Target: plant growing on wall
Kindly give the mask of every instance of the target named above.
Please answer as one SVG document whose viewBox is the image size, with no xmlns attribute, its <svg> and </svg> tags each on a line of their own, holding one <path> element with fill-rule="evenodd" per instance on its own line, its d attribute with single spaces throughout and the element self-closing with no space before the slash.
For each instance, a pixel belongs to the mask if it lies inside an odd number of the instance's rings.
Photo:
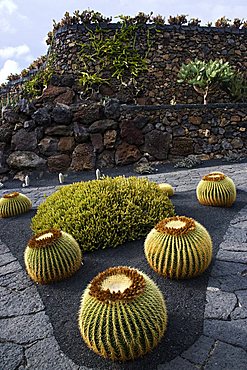
<svg viewBox="0 0 247 370">
<path fill-rule="evenodd" d="M 246 76 L 242 73 L 238 72 L 240 73 L 236 73 L 230 82 L 225 86 L 225 90 L 231 97 L 234 101 L 239 102 L 245 102 L 247 98 L 247 80 Z"/>
<path fill-rule="evenodd" d="M 196 92 L 203 95 L 204 104 L 207 104 L 207 99 L 209 93 L 218 89 L 224 89 L 229 86 L 234 77 L 236 73 L 233 67 L 229 65 L 229 63 L 222 60 L 211 60 L 207 62 L 196 59 L 186 64 L 182 64 L 181 68 L 178 75 L 178 81 L 180 84 L 184 82 L 192 85 Z"/>
<path fill-rule="evenodd" d="M 98 86 L 109 82 L 110 78 L 116 78 L 124 86 L 132 86 L 136 87 L 136 79 L 141 73 L 147 69 L 146 57 L 149 50 L 145 52 L 136 48 L 136 42 L 137 34 L 141 32 L 142 26 L 150 20 L 150 16 L 148 16 L 143 13 L 139 13 L 135 18 L 120 15 L 121 23 L 120 28 L 115 31 L 114 35 L 108 36 L 105 30 L 98 25 L 94 31 L 87 26 L 88 36 L 88 43 L 80 43 L 80 53 L 82 64 L 82 74 L 79 80 L 84 89 L 84 92 L 94 89 Z M 147 31 L 147 39 L 148 49 L 150 46 L 150 35 Z M 90 64 L 95 66 L 93 71 L 89 71 Z"/>
<path fill-rule="evenodd" d="M 30 98 L 34 98 L 42 94 L 43 89 L 47 86 L 51 77 L 53 73 L 53 71 L 50 64 L 48 64 L 44 69 L 40 69 L 35 75 L 23 84 L 23 88 L 22 92 L 23 96 L 30 99 Z"/>
<path fill-rule="evenodd" d="M 187 23 L 187 15 L 179 15 L 175 16 L 169 16 L 168 23 L 171 25 L 180 25 L 180 26 Z"/>
<path fill-rule="evenodd" d="M 216 19 L 215 26 L 220 28 L 229 27 L 230 25 L 231 20 L 226 18 L 225 16 L 222 17 L 217 20 Z"/>
</svg>

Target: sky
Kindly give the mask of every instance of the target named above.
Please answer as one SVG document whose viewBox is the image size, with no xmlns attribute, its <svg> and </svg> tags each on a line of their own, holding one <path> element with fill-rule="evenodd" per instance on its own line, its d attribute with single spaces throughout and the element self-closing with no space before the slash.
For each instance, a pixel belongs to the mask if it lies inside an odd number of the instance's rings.
<svg viewBox="0 0 247 370">
<path fill-rule="evenodd" d="M 189 0 L 185 1 L 179 0 L 143 0 L 139 1 L 117 0 L 94 0 L 90 1 L 74 0 L 0 0 L 0 84 L 6 81 L 7 76 L 11 74 L 19 73 L 25 68 L 29 66 L 31 62 L 40 56 L 46 54 L 47 48 L 45 41 L 48 32 L 52 30 L 53 18 L 56 22 L 60 21 L 66 11 L 69 11 L 71 15 L 75 10 L 83 11 L 88 9 L 101 12 L 105 16 L 116 16 L 121 14 L 133 16 L 141 12 L 148 14 L 152 11 L 154 15 L 160 14 L 167 20 L 171 14 L 173 16 L 184 14 L 188 15 L 187 19 L 194 18 L 198 18 L 202 20 L 201 25 L 206 25 L 209 21 L 213 23 L 218 19 L 224 16 L 229 19 L 233 20 L 234 18 L 247 19 L 247 0 Z"/>
</svg>

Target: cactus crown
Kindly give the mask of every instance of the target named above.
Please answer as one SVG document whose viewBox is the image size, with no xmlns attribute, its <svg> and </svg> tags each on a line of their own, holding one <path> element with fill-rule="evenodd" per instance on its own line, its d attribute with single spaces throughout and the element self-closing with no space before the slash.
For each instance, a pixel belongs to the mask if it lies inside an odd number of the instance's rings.
<svg viewBox="0 0 247 370">
<path fill-rule="evenodd" d="M 90 287 L 89 294 L 97 299 L 102 302 L 106 303 L 118 301 L 130 301 L 139 296 L 143 292 L 146 285 L 144 277 L 136 270 L 123 266 L 118 267 L 113 267 L 108 269 L 103 272 L 99 273 L 92 281 Z"/>
<path fill-rule="evenodd" d="M 156 230 L 160 232 L 165 234 L 177 236 L 180 235 L 187 234 L 191 231 L 195 229 L 195 221 L 191 218 L 183 216 L 173 216 L 175 217 L 166 218 L 160 221 L 155 227 Z"/>
<path fill-rule="evenodd" d="M 55 240 L 59 239 L 62 235 L 61 231 L 57 229 L 53 228 L 51 228 L 37 234 L 30 239 L 28 243 L 28 247 L 33 248 L 44 248 L 52 244 Z"/>
<path fill-rule="evenodd" d="M 18 196 L 19 196 L 19 192 L 13 192 L 11 193 L 5 194 L 4 193 L 3 198 L 9 199 L 14 198 Z"/>
<path fill-rule="evenodd" d="M 214 172 L 204 176 L 203 179 L 205 181 L 209 181 L 218 182 L 224 180 L 226 176 L 223 173 L 219 172 Z"/>
</svg>

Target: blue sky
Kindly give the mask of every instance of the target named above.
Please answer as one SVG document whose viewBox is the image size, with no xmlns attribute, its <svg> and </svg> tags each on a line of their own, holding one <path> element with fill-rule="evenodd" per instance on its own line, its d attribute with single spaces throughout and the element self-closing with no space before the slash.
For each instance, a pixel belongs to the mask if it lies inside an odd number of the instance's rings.
<svg viewBox="0 0 247 370">
<path fill-rule="evenodd" d="M 95 0 L 89 1 L 71 0 L 0 0 L 0 84 L 5 81 L 7 76 L 11 73 L 18 73 L 41 55 L 45 54 L 47 49 L 45 42 L 46 35 L 52 28 L 52 19 L 59 21 L 67 10 L 71 13 L 77 9 L 81 11 L 89 9 L 101 12 L 104 16 L 115 16 L 121 14 L 134 16 L 139 12 L 149 13 L 153 11 L 154 15 L 161 14 L 167 20 L 171 14 L 173 16 L 184 14 L 188 14 L 188 19 L 193 18 L 198 18 L 202 20 L 201 25 L 205 25 L 208 21 L 214 22 L 223 15 L 232 20 L 235 18 L 247 19 L 247 0 L 231 0 L 223 1 L 215 0 L 192 0 L 188 1 L 174 0 L 145 0 L 139 1 L 115 0 Z"/>
</svg>

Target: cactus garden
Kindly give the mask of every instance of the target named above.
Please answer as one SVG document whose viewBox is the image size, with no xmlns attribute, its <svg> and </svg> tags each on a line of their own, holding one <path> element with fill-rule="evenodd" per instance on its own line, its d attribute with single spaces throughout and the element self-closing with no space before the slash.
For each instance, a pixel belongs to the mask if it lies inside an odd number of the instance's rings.
<svg viewBox="0 0 247 370">
<path fill-rule="evenodd" d="M 6 62 L 0 72 L 13 63 L 20 72 L 7 76 L 7 82 L 0 85 L 0 297 L 0 370 L 56 370 L 75 369 L 96 370 L 247 369 L 246 345 L 247 253 L 247 134 L 247 56 L 246 51 L 247 19 L 221 17 L 214 24 L 200 25 L 201 20 L 184 14 L 167 17 L 139 12 L 135 17 L 119 14 L 112 18 L 89 9 L 69 14 L 70 8 L 59 23 L 53 19 L 53 27 L 47 36 L 48 51 L 22 71 L 15 59 L 29 60 L 32 54 L 28 43 L 0 48 L 0 59 Z M 32 24 L 17 0 L 0 0 L 3 29 L 18 36 L 7 16 Z M 51 8 L 44 5 L 44 18 Z M 227 165 L 224 161 L 235 162 Z"/>
</svg>

